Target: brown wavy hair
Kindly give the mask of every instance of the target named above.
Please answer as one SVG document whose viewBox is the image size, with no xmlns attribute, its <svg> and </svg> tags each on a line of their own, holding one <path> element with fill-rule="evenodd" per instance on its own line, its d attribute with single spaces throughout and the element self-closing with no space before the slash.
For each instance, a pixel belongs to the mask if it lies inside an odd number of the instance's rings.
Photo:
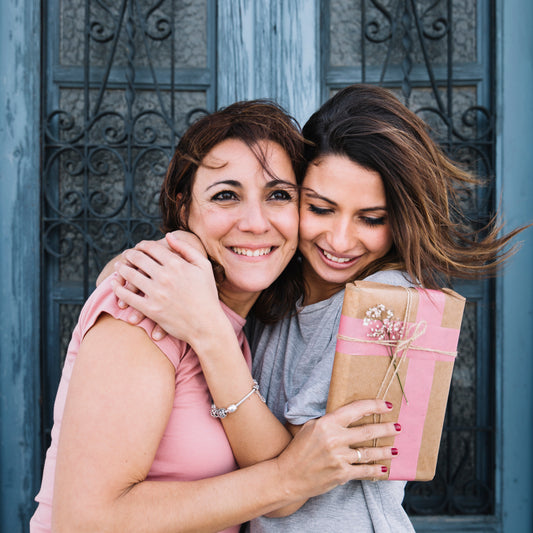
<svg viewBox="0 0 533 533">
<path fill-rule="evenodd" d="M 502 227 L 495 216 L 488 224 L 474 224 L 461 210 L 457 195 L 458 187 L 477 183 L 476 179 L 446 156 L 430 136 L 425 122 L 407 108 L 391 92 L 376 86 L 359 84 L 345 88 L 331 98 L 308 120 L 303 129 L 304 137 L 311 142 L 304 150 L 307 165 L 322 155 L 342 155 L 365 168 L 379 173 L 383 181 L 393 240 L 392 248 L 388 254 L 370 265 L 357 277 L 365 277 L 382 269 L 400 269 L 408 272 L 411 278 L 427 288 L 437 288 L 454 277 L 472 279 L 494 275 L 505 260 L 516 251 L 516 246 L 510 246 L 511 239 L 524 228 L 520 228 L 500 237 Z"/>
<path fill-rule="evenodd" d="M 265 170 L 272 178 L 276 179 L 269 168 L 266 156 L 261 149 L 260 141 L 273 141 L 280 145 L 290 158 L 298 185 L 302 182 L 303 152 L 303 139 L 297 122 L 278 105 L 269 100 L 254 100 L 238 102 L 203 117 L 193 123 L 181 138 L 171 160 L 162 186 L 159 203 L 162 216 L 161 232 L 169 232 L 178 229 L 189 230 L 188 222 L 192 190 L 197 169 L 201 166 L 206 155 L 217 145 L 227 139 L 238 139 L 249 147 Z M 274 283 L 262 292 L 252 309 L 252 313 L 263 322 L 270 323 L 277 321 L 294 308 L 295 302 L 302 293 L 303 287 L 299 264 L 296 258 L 292 258 L 286 268 Z M 223 267 L 213 262 L 215 276 L 218 282 L 224 279 Z"/>
</svg>

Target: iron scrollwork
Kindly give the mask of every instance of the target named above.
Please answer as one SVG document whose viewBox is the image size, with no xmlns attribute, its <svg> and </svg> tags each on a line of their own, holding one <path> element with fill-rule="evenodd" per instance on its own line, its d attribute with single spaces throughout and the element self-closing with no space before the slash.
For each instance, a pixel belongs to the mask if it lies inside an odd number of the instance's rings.
<svg viewBox="0 0 533 533">
<path fill-rule="evenodd" d="M 83 62 L 83 78 L 72 84 L 76 88 L 59 94 L 59 107 L 50 111 L 44 119 L 43 228 L 43 250 L 60 261 L 76 261 L 86 284 L 112 255 L 143 238 L 155 238 L 158 234 L 158 213 L 157 204 L 159 187 L 180 134 L 192 113 L 204 112 L 202 96 L 192 101 L 193 111 L 179 109 L 181 119 L 177 120 L 175 95 L 176 79 L 173 52 L 178 44 L 175 33 L 176 1 L 122 0 L 117 6 L 103 0 L 79 0 L 77 4 L 86 13 Z M 163 65 L 156 59 L 163 46 L 172 63 Z M 165 69 L 165 83 L 158 78 Z M 137 75 L 142 69 L 142 79 Z"/>
</svg>

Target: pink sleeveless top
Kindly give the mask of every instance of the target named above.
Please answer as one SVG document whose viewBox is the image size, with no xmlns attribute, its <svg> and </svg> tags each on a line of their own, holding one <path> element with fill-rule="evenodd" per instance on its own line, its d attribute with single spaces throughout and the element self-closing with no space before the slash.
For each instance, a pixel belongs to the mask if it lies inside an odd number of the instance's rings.
<svg viewBox="0 0 533 533">
<path fill-rule="evenodd" d="M 220 421 L 210 416 L 211 397 L 197 356 L 185 342 L 167 335 L 162 341 L 153 341 L 172 363 L 175 369 L 175 394 L 172 412 L 147 478 L 151 480 L 170 480 L 189 481 L 212 477 L 229 472 L 237 468 L 231 449 Z M 111 285 L 111 275 L 92 294 L 82 309 L 69 346 L 54 406 L 54 421 L 51 444 L 46 455 L 41 490 L 35 498 L 39 505 L 30 522 L 30 533 L 49 533 L 51 529 L 51 511 L 58 440 L 68 387 L 77 352 L 84 336 L 94 324 L 101 313 L 107 313 L 118 319 L 126 320 L 129 310 L 123 310 L 118 307 Z M 250 350 L 242 329 L 246 320 L 221 303 L 236 332 L 247 363 L 251 366 Z M 139 325 L 150 335 L 154 325 L 151 320 L 145 319 Z M 235 526 L 224 531 L 238 533 L 239 527 Z"/>
</svg>

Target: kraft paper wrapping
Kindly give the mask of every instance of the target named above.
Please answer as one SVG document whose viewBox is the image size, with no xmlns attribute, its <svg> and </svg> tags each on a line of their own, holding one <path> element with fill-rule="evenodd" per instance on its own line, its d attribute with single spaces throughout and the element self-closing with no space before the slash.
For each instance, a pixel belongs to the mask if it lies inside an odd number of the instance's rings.
<svg viewBox="0 0 533 533">
<path fill-rule="evenodd" d="M 357 399 L 381 398 L 394 403 L 392 411 L 379 417 L 366 417 L 353 425 L 377 422 L 399 422 L 403 431 L 397 436 L 363 443 L 357 446 L 393 446 L 399 449 L 399 455 L 390 461 L 379 462 L 388 466 L 389 479 L 402 480 L 429 480 L 434 477 L 447 401 L 465 302 L 463 297 L 449 289 L 431 290 L 399 287 L 371 282 L 357 281 L 346 286 L 327 407 L 328 412 Z M 370 326 L 364 323 L 367 311 L 380 304 L 393 311 L 395 320 L 405 323 L 401 341 L 384 342 L 370 337 Z M 391 363 L 390 350 L 397 350 L 395 359 L 397 370 Z"/>
</svg>

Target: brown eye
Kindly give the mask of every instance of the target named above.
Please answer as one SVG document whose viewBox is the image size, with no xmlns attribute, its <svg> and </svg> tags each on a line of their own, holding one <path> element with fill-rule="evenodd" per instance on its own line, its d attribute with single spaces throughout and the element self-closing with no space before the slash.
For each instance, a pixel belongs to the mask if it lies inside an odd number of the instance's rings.
<svg viewBox="0 0 533 533">
<path fill-rule="evenodd" d="M 221 191 L 214 195 L 211 199 L 213 201 L 230 201 L 237 200 L 237 196 L 233 191 L 225 190 L 226 191 Z"/>
<path fill-rule="evenodd" d="M 274 190 L 269 197 L 270 199 L 280 201 L 288 201 L 292 200 L 292 196 L 288 191 L 284 190 Z"/>
</svg>

